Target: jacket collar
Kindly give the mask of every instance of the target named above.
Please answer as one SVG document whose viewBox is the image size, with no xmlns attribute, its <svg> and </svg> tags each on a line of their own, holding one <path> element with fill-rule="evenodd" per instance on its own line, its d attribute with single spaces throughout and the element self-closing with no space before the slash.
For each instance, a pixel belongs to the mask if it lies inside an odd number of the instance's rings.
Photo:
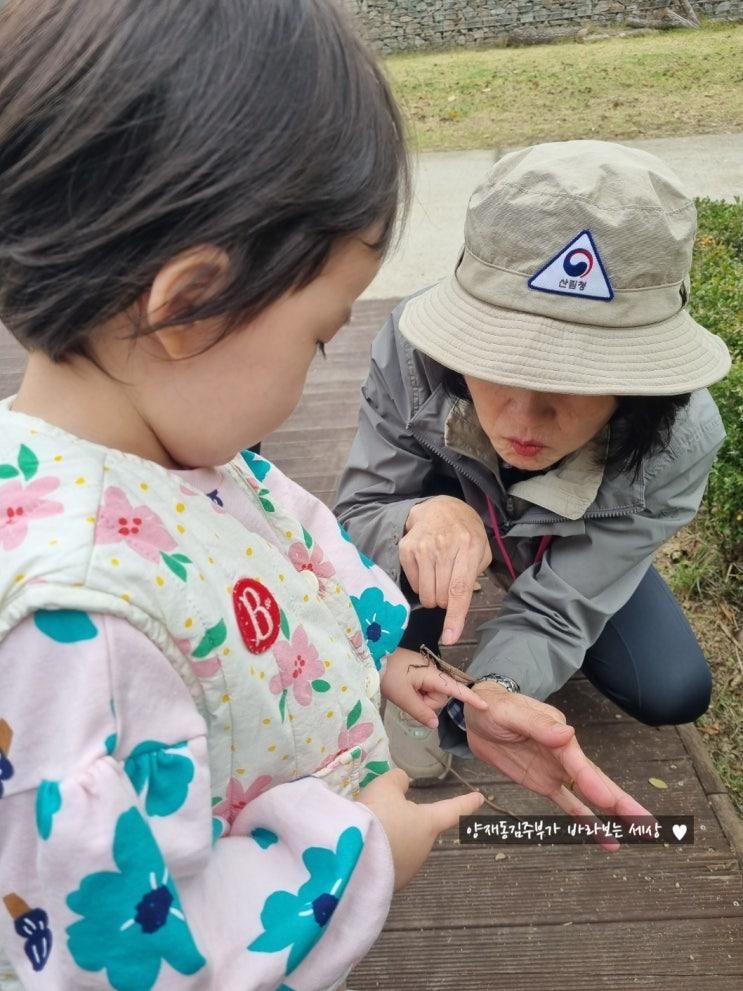
<svg viewBox="0 0 743 991">
<path fill-rule="evenodd" d="M 586 445 L 561 461 L 555 468 L 512 485 L 507 490 L 509 495 L 539 506 L 569 520 L 580 519 L 596 499 L 604 477 L 604 466 L 609 440 L 609 429 L 605 428 L 600 434 Z M 444 443 L 449 450 L 476 460 L 485 466 L 501 482 L 499 458 L 478 420 L 473 404 L 467 400 L 457 399 L 447 417 L 444 426 Z"/>
</svg>

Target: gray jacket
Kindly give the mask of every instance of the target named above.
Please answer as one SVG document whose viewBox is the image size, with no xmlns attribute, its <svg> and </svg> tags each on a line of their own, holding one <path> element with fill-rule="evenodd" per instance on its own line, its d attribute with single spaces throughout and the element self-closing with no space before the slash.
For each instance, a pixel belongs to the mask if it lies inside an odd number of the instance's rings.
<svg viewBox="0 0 743 991">
<path fill-rule="evenodd" d="M 493 501 L 518 578 L 511 584 L 493 540 L 494 571 L 508 591 L 499 612 L 479 629 L 479 641 L 469 672 L 474 677 L 495 672 L 515 678 L 526 695 L 545 700 L 582 665 L 585 653 L 598 638 L 608 620 L 629 600 L 647 571 L 659 546 L 696 515 L 714 458 L 726 435 L 716 406 L 707 389 L 696 392 L 676 420 L 668 448 L 646 459 L 638 476 L 605 470 L 601 457 L 609 432 L 546 472 L 504 488 L 500 478 L 498 458 L 478 422 L 471 403 L 451 398 L 442 381 L 446 369 L 412 347 L 399 332 L 398 323 L 405 301 L 393 313 L 373 343 L 370 373 L 363 387 L 358 430 L 339 487 L 336 514 L 357 545 L 398 583 L 402 583 L 398 547 L 411 507 L 433 494 L 456 494 L 477 510 L 491 534 L 485 495 Z M 540 537 L 550 534 L 556 537 L 539 567 L 533 564 Z"/>
</svg>

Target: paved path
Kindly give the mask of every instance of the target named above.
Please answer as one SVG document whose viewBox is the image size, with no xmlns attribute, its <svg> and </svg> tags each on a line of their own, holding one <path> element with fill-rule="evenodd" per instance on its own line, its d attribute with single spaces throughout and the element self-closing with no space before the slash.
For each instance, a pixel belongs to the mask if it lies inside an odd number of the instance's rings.
<svg viewBox="0 0 743 991">
<path fill-rule="evenodd" d="M 388 261 L 365 294 L 365 299 L 379 299 L 405 295 L 445 277 L 455 263 L 461 246 L 466 208 L 471 193 L 494 162 L 509 149 L 500 148 L 495 151 L 481 151 L 422 154 L 416 161 L 415 195 L 409 223 L 400 248 Z M 720 199 L 743 197 L 743 134 L 679 138 L 671 138 L 626 142 L 629 146 L 646 149 L 665 160 L 679 175 L 692 195 Z"/>
</svg>

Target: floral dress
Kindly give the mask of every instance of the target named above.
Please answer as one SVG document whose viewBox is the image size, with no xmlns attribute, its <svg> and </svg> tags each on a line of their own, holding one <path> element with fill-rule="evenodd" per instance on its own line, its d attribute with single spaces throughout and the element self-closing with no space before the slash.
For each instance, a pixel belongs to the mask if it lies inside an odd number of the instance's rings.
<svg viewBox="0 0 743 991">
<path fill-rule="evenodd" d="M 391 898 L 394 872 L 387 838 L 374 814 L 353 799 L 391 764 L 378 710 L 380 670 L 402 635 L 408 609 L 392 583 L 353 547 L 328 510 L 265 460 L 248 454 L 221 468 L 177 472 L 89 443 L 13 410 L 9 399 L 0 407 L 0 939 L 26 988 L 139 990 L 184 989 L 318 991 L 334 984 L 367 952 L 383 926 Z"/>
</svg>

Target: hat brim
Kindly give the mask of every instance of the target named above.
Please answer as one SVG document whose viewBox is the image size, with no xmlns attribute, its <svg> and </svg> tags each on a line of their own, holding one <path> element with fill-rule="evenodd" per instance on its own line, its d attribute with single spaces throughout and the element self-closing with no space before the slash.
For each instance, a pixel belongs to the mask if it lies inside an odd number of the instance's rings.
<svg viewBox="0 0 743 991">
<path fill-rule="evenodd" d="M 731 357 L 724 342 L 701 326 L 684 309 L 661 323 L 619 328 L 611 328 L 566 322 L 486 304 L 463 289 L 454 275 L 407 302 L 400 317 L 400 331 L 415 347 L 449 369 L 479 379 L 510 386 L 546 392 L 594 395 L 678 395 L 704 388 L 723 378 L 731 367 Z"/>
</svg>

